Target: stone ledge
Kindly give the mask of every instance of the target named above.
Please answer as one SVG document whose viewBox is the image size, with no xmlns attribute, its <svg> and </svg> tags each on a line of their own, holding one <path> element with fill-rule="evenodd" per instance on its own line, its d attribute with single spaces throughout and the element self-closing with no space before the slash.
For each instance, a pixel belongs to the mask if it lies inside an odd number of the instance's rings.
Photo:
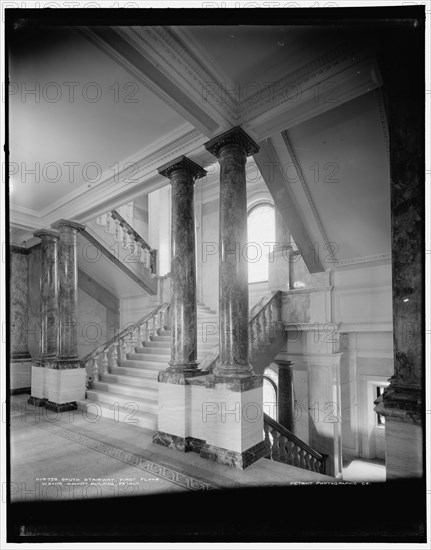
<svg viewBox="0 0 431 550">
<path fill-rule="evenodd" d="M 205 444 L 205 441 L 197 438 L 189 437 L 184 437 L 178 436 L 164 432 L 158 431 L 153 437 L 153 443 L 177 450 L 183 452 L 197 452 L 199 453 Z"/>
<path fill-rule="evenodd" d="M 205 444 L 200 452 L 201 457 L 211 460 L 215 462 L 243 470 L 261 458 L 267 456 L 271 451 L 264 441 L 261 442 L 243 452 L 232 451 L 224 448 L 218 447 L 213 445 Z"/>
<path fill-rule="evenodd" d="M 232 377 L 212 374 L 207 376 L 205 386 L 208 388 L 219 390 L 227 390 L 233 392 L 240 392 L 240 393 L 252 390 L 263 386 L 263 375 L 254 375 L 243 377 Z"/>
</svg>

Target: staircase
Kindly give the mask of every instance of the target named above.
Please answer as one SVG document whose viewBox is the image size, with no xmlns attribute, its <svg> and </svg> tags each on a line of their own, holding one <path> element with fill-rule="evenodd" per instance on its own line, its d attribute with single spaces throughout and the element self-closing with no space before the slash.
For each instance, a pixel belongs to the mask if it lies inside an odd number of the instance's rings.
<svg viewBox="0 0 431 550">
<path fill-rule="evenodd" d="M 153 430 L 157 430 L 157 414 L 158 400 L 157 379 L 159 371 L 165 370 L 171 357 L 171 333 L 168 323 L 167 309 L 169 305 L 165 304 L 137 323 L 128 333 L 118 335 L 111 343 L 96 350 L 82 361 L 86 366 L 91 387 L 87 391 L 86 400 L 78 403 L 79 408 L 84 410 L 89 414 L 95 414 L 99 417 L 109 418 L 117 422 L 123 422 Z M 198 360 L 201 361 L 213 348 L 218 347 L 218 315 L 205 305 L 198 304 L 197 309 L 198 331 Z"/>
</svg>

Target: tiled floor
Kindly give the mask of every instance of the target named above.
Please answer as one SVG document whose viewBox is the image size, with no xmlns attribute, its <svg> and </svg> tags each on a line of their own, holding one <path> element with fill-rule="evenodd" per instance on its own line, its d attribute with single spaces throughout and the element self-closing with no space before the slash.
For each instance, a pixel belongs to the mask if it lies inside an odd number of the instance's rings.
<svg viewBox="0 0 431 550">
<path fill-rule="evenodd" d="M 152 443 L 153 432 L 123 422 L 87 417 L 81 410 L 58 414 L 27 404 L 28 395 L 24 394 L 11 397 L 11 501 L 34 500 L 43 500 L 124 496 L 193 490 L 212 490 L 228 487 L 274 485 L 288 485 L 300 481 L 311 482 L 332 481 L 332 478 L 297 468 L 262 459 L 243 471 L 211 462 L 202 458 L 196 453 L 182 453 Z"/>
</svg>

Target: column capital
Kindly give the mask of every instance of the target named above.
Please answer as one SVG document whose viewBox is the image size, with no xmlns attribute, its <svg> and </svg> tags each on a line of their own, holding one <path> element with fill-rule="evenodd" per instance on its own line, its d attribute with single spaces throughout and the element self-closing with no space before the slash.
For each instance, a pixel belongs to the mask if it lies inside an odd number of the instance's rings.
<svg viewBox="0 0 431 550">
<path fill-rule="evenodd" d="M 230 146 L 236 146 L 242 148 L 247 157 L 255 154 L 259 151 L 260 147 L 240 126 L 236 126 L 220 135 L 213 138 L 204 144 L 205 148 L 218 159 L 223 148 Z"/>
<path fill-rule="evenodd" d="M 273 361 L 272 362 L 276 364 L 279 368 L 287 368 L 292 367 L 294 363 L 291 361 L 283 359 L 273 359 Z"/>
<path fill-rule="evenodd" d="M 203 168 L 193 161 L 189 159 L 183 155 L 165 164 L 158 169 L 158 173 L 163 176 L 170 178 L 173 173 L 178 170 L 183 170 L 189 173 L 193 180 L 199 179 L 206 175 L 207 172 Z"/>
<path fill-rule="evenodd" d="M 40 229 L 42 230 L 38 230 L 33 233 L 33 236 L 39 238 L 43 241 L 45 237 L 46 238 L 57 239 L 57 241 L 60 237 L 60 233 L 46 229 Z"/>
<path fill-rule="evenodd" d="M 75 230 L 79 232 L 85 229 L 85 225 L 80 224 L 76 222 L 69 220 L 61 219 L 51 224 L 51 228 L 60 230 L 63 228 L 70 228 Z"/>
</svg>

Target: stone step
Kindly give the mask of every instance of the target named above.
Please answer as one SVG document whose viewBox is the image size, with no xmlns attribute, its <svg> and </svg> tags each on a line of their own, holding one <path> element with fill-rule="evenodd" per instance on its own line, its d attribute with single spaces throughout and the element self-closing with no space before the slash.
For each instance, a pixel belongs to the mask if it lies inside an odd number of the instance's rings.
<svg viewBox="0 0 431 550">
<path fill-rule="evenodd" d="M 118 404 L 117 410 L 129 411 L 129 413 L 134 411 L 137 413 L 149 413 L 157 416 L 158 406 L 157 401 L 131 396 L 116 393 L 102 390 L 92 389 L 87 389 L 87 399 L 99 403 L 104 403 L 110 405 Z M 130 408 L 126 406 L 130 404 Z"/>
<path fill-rule="evenodd" d="M 154 371 L 158 373 L 159 371 L 164 370 L 167 366 L 166 362 L 154 361 L 147 361 L 137 358 L 139 359 L 129 359 L 122 361 L 119 368 L 126 368 L 141 369 L 144 371 L 150 371 L 148 370 Z"/>
<path fill-rule="evenodd" d="M 138 404 L 131 403 L 127 398 L 123 399 L 124 396 L 117 396 L 104 392 L 96 392 L 92 393 L 89 389 L 87 393 L 91 395 L 87 399 L 77 402 L 79 410 L 87 410 L 87 414 L 89 418 L 103 417 L 118 422 L 123 422 L 131 425 L 150 430 L 157 430 L 158 421 L 157 420 L 157 412 L 145 412 L 137 407 Z"/>
<path fill-rule="evenodd" d="M 164 329 L 159 331 L 159 336 L 169 336 L 170 338 L 171 334 L 171 330 L 170 329 L 168 330 Z"/>
<path fill-rule="evenodd" d="M 152 342 L 166 342 L 169 346 L 170 344 L 171 336 L 162 336 L 158 335 L 156 336 L 152 336 L 150 340 Z"/>
<path fill-rule="evenodd" d="M 120 384 L 116 382 L 111 382 L 102 380 L 95 382 L 94 381 L 91 389 L 94 391 L 104 391 L 130 397 L 132 399 L 137 398 L 152 401 L 157 404 L 158 400 L 158 390 L 153 388 L 148 388 L 128 383 L 129 384 Z"/>
<path fill-rule="evenodd" d="M 137 371 L 136 373 L 131 369 L 127 369 L 123 367 L 117 368 L 115 373 L 106 374 L 101 376 L 101 382 L 116 383 L 124 385 L 139 386 L 139 387 L 155 389 L 157 388 L 157 371 L 150 372 L 155 376 L 150 377 L 146 376 L 139 376 Z M 128 373 L 119 374 L 117 371 L 122 369 Z"/>
<path fill-rule="evenodd" d="M 171 351 L 170 345 L 167 345 L 163 343 L 151 342 L 145 342 L 143 346 L 138 346 L 135 348 L 135 352 L 140 353 L 145 353 L 161 355 L 170 355 Z"/>
<path fill-rule="evenodd" d="M 147 368 L 143 367 L 141 362 L 139 362 L 139 367 L 125 366 L 121 365 L 117 367 L 109 369 L 112 375 L 118 376 L 135 377 L 142 378 L 148 382 L 156 380 L 157 382 L 157 376 L 160 369 L 159 363 L 155 368 Z M 126 360 L 123 364 L 128 363 Z"/>
<path fill-rule="evenodd" d="M 137 352 L 133 353 L 127 353 L 127 359 L 134 360 L 153 362 L 158 362 L 165 363 L 170 360 L 171 356 L 170 354 L 162 354 L 142 352 Z"/>
</svg>

